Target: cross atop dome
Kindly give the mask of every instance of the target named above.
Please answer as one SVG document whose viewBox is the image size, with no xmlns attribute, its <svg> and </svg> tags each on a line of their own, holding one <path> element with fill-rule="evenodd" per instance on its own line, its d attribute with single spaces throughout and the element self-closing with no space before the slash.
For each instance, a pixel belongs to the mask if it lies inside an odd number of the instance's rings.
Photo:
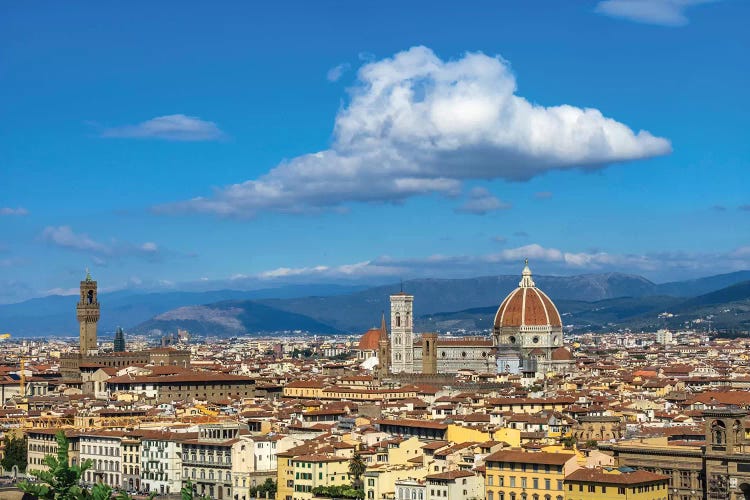
<svg viewBox="0 0 750 500">
<path fill-rule="evenodd" d="M 525 259 L 525 266 L 522 272 L 522 278 L 519 283 L 519 287 L 526 288 L 531 288 L 536 286 L 532 278 L 532 273 L 528 265 L 528 259 Z"/>
</svg>

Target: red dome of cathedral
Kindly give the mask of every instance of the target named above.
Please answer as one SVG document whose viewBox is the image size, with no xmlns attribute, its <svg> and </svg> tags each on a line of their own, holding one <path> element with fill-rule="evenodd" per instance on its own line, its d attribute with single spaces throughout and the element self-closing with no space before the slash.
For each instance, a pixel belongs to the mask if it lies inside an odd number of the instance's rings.
<svg viewBox="0 0 750 500">
<path fill-rule="evenodd" d="M 358 347 L 360 351 L 373 351 L 377 350 L 381 334 L 381 328 L 372 328 L 365 333 L 361 338 Z"/>
<path fill-rule="evenodd" d="M 551 359 L 554 361 L 573 361 L 574 357 L 570 351 L 564 347 L 558 347 L 552 351 Z"/>
<path fill-rule="evenodd" d="M 511 292 L 502 302 L 496 314 L 494 324 L 495 328 L 530 326 L 538 326 L 561 327 L 562 323 L 560 315 L 554 304 L 546 294 L 535 286 L 527 262 L 522 274 L 522 278 L 518 288 Z"/>
</svg>

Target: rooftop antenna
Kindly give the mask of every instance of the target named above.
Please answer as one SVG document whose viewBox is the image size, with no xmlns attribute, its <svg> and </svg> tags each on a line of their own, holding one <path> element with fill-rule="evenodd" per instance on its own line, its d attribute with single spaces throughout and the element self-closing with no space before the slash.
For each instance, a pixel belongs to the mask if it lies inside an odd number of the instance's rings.
<svg viewBox="0 0 750 500">
<path fill-rule="evenodd" d="M 403 293 L 403 280 L 401 277 L 400 282 L 400 292 Z"/>
</svg>

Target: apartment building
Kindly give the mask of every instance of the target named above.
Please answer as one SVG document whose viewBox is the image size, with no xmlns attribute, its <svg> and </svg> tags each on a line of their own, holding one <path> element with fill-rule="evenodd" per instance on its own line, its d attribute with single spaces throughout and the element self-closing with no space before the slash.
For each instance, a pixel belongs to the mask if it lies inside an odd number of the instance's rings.
<svg viewBox="0 0 750 500">
<path fill-rule="evenodd" d="M 141 484 L 143 490 L 160 494 L 178 493 L 182 487 L 183 474 L 182 463 L 182 443 L 179 438 L 184 437 L 188 434 L 166 433 L 156 431 L 145 433 L 141 440 L 140 452 L 141 474 Z"/>
<path fill-rule="evenodd" d="M 85 473 L 83 479 L 85 484 L 103 483 L 114 488 L 121 488 L 123 484 L 122 459 L 122 447 L 123 432 L 105 430 L 82 433 L 80 437 L 80 459 L 81 463 L 91 459 L 92 465 Z"/>
<path fill-rule="evenodd" d="M 578 468 L 577 455 L 568 453 L 527 452 L 516 450 L 509 450 L 495 452 L 485 458 L 486 468 L 485 488 L 487 500 L 564 500 L 564 481 L 566 474 Z"/>
</svg>

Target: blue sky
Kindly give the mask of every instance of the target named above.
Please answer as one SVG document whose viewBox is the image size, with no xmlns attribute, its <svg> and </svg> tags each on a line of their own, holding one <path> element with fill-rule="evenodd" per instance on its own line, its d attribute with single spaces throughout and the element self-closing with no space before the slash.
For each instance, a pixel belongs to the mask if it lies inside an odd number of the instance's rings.
<svg viewBox="0 0 750 500">
<path fill-rule="evenodd" d="M 612 271 L 637 273 L 659 282 L 750 268 L 750 148 L 747 136 L 750 37 L 746 28 L 750 4 L 736 0 L 612 0 L 601 2 L 273 2 L 172 2 L 5 4 L 0 20 L 0 303 L 69 290 L 89 266 L 103 289 L 255 287 L 291 282 L 378 282 L 423 276 L 446 277 L 518 272 L 526 256 L 537 273 L 571 274 Z"/>
</svg>

